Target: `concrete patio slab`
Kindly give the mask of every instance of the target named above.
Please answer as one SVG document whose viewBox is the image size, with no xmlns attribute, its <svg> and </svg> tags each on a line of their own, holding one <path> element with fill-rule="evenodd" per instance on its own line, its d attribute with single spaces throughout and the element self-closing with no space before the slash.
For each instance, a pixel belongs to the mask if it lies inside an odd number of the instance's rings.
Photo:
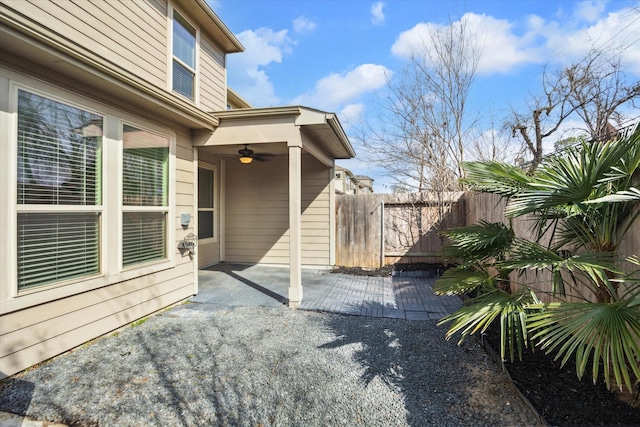
<svg viewBox="0 0 640 427">
<path fill-rule="evenodd" d="M 410 320 L 437 320 L 461 307 L 463 302 L 457 297 L 438 297 L 433 293 L 432 286 L 436 276 L 427 272 L 420 272 L 411 277 L 401 276 L 379 277 L 357 276 L 331 273 L 328 269 L 302 269 L 303 299 L 299 309 L 313 311 L 321 311 L 361 316 L 395 318 Z M 222 263 L 199 271 L 199 293 L 189 300 L 198 304 L 206 304 L 208 309 L 223 309 L 231 307 L 254 306 L 274 307 L 288 304 L 287 296 L 289 281 L 289 267 Z"/>
</svg>

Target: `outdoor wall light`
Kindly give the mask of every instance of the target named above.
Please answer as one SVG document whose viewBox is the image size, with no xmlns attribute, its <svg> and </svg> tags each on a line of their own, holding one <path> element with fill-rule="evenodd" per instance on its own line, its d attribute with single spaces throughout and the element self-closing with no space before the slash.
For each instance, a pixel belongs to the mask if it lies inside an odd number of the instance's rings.
<svg viewBox="0 0 640 427">
<path fill-rule="evenodd" d="M 250 164 L 253 160 L 253 158 L 248 156 L 244 156 L 239 158 L 240 162 L 244 164 Z"/>
</svg>

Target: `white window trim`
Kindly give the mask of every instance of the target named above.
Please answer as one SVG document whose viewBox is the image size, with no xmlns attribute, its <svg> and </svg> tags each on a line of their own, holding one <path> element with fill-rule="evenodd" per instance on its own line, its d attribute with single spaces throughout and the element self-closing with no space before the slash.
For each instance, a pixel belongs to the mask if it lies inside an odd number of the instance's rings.
<svg viewBox="0 0 640 427">
<path fill-rule="evenodd" d="M 214 237 L 202 239 L 198 238 L 198 245 L 204 245 L 218 242 L 220 220 L 219 219 L 219 209 L 218 186 L 219 186 L 218 179 L 218 169 L 216 165 L 207 162 L 199 161 L 198 164 L 198 168 L 208 169 L 213 171 L 213 203 L 214 207 L 210 209 L 208 208 L 202 210 L 212 211 L 214 220 L 213 229 Z M 197 216 L 201 208 L 197 206 L 196 214 Z"/>
<path fill-rule="evenodd" d="M 0 67 L 0 106 L 8 108 L 0 108 L 0 140 L 5 142 L 5 155 L 0 156 L 0 191 L 7 196 L 0 199 L 0 229 L 5 237 L 0 252 L 0 313 L 8 313 L 139 277 L 175 267 L 176 263 L 175 217 L 176 191 L 176 136 L 174 132 L 145 120 L 60 88 Z M 94 276 L 79 278 L 53 284 L 40 286 L 18 292 L 17 275 L 17 216 L 19 212 L 40 212 L 56 210 L 55 205 L 18 205 L 16 184 L 17 170 L 17 106 L 19 89 L 98 114 L 104 118 L 102 188 L 103 200 L 100 206 L 63 206 L 59 211 L 101 212 L 100 243 L 100 260 L 101 272 Z M 123 269 L 121 265 L 122 251 L 122 175 L 122 127 L 124 123 L 168 137 L 170 144 L 169 148 L 168 207 L 162 207 L 167 213 L 167 259 Z"/>
<path fill-rule="evenodd" d="M 117 247 L 119 251 L 118 258 L 120 271 L 124 271 L 137 270 L 145 266 L 151 266 L 155 264 L 170 261 L 175 262 L 175 252 L 174 248 L 175 236 L 175 228 L 172 224 L 172 220 L 175 216 L 175 209 L 172 210 L 172 206 L 175 206 L 175 156 L 176 138 L 166 132 L 158 131 L 158 128 L 142 124 L 138 121 L 120 120 L 119 125 L 119 152 L 118 159 L 119 173 L 117 174 L 119 182 L 119 189 L 118 193 L 120 205 L 119 212 L 119 222 L 118 233 L 119 241 Z M 146 131 L 168 139 L 169 143 L 168 169 L 167 206 L 123 206 L 122 199 L 123 163 L 123 137 L 122 132 L 125 125 L 133 127 L 139 130 Z M 165 250 L 167 256 L 166 260 L 151 261 L 146 263 L 129 266 L 124 266 L 122 250 L 123 246 L 123 221 L 122 217 L 124 212 L 148 212 L 165 213 L 167 220 L 167 238 Z"/>
<path fill-rule="evenodd" d="M 15 231 L 17 226 L 17 216 L 21 213 L 68 213 L 72 212 L 85 213 L 91 212 L 100 214 L 99 228 L 100 232 L 100 243 L 99 256 L 105 250 L 103 229 L 105 228 L 104 217 L 104 199 L 101 205 L 64 205 L 48 204 L 44 205 L 32 204 L 21 205 L 17 203 L 16 177 L 17 173 L 17 144 L 18 94 L 19 90 L 27 92 L 101 116 L 106 120 L 106 113 L 90 105 L 80 98 L 71 94 L 67 97 L 61 94 L 62 91 L 10 81 L 9 88 L 10 111 L 14 116 L 8 136 L 8 145 L 13 155 L 9 158 L 12 165 L 13 176 L 9 179 L 10 185 L 13 189 L 12 200 L 12 217 L 15 218 L 13 227 L 8 239 L 11 249 L 10 277 L 16 280 L 9 280 L 12 284 L 9 296 L 14 298 L 60 287 L 80 281 L 87 281 L 105 276 L 104 255 L 99 258 L 100 272 L 94 275 L 81 277 L 55 283 L 18 291 L 17 278 L 17 235 Z M 102 191 L 104 195 L 104 179 Z"/>
<path fill-rule="evenodd" d="M 200 29 L 179 9 L 175 8 L 170 1 L 168 5 L 167 24 L 168 31 L 167 44 L 167 90 L 176 95 L 191 102 L 194 102 L 196 106 L 200 106 L 200 54 Z M 194 28 L 196 33 L 195 38 L 195 69 L 187 65 L 181 60 L 173 55 L 173 35 L 174 13 L 178 13 L 181 17 Z M 175 60 L 186 68 L 194 73 L 194 98 L 191 99 L 173 90 L 173 61 Z"/>
</svg>

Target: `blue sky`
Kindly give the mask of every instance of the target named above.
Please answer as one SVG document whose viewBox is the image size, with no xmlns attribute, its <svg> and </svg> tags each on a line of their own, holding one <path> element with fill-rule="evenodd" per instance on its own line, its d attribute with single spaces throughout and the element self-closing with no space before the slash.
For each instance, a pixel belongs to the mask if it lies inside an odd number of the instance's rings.
<svg viewBox="0 0 640 427">
<path fill-rule="evenodd" d="M 376 1 L 301 0 L 277 1 L 253 0 L 208 0 L 212 8 L 245 46 L 245 52 L 228 56 L 228 84 L 256 107 L 299 104 L 337 113 L 348 134 L 355 131 L 356 123 L 373 113 L 376 98 L 385 87 L 386 76 L 397 76 L 407 62 L 408 51 L 422 42 L 426 30 L 463 19 L 476 35 L 482 50 L 475 83 L 470 98 L 471 110 L 481 118 L 479 133 L 491 128 L 491 117 L 498 126 L 511 108 L 525 105 L 528 94 L 539 91 L 542 65 L 560 66 L 580 58 L 593 43 L 604 48 L 612 44 L 623 44 L 627 47 L 622 53 L 623 66 L 636 78 L 640 78 L 640 1 L 496 1 L 426 1 L 398 0 Z M 376 192 L 386 192 L 386 181 L 372 165 L 357 159 L 337 162 L 358 174 L 371 175 L 376 181 Z"/>
</svg>

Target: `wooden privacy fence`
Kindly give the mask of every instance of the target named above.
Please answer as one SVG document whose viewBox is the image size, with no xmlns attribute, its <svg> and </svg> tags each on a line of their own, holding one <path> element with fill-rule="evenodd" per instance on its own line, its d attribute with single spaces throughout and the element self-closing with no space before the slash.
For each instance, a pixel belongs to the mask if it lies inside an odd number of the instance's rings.
<svg viewBox="0 0 640 427">
<path fill-rule="evenodd" d="M 446 194 L 439 199 L 436 194 L 402 194 L 396 195 L 382 194 L 336 195 L 336 265 L 342 266 L 375 268 L 394 263 L 412 263 L 419 262 L 434 263 L 442 261 L 439 254 L 443 241 L 439 233 L 449 228 L 473 224 L 480 220 L 492 222 L 505 221 L 504 213 L 505 201 L 498 196 L 486 193 L 461 192 Z M 623 257 L 640 255 L 640 220 L 637 220 L 620 245 L 619 252 Z M 526 216 L 511 220 L 517 236 L 533 239 L 530 218 Z M 532 280 L 550 287 L 550 278 L 545 273 L 541 273 Z M 531 278 L 520 278 L 526 280 Z"/>
<path fill-rule="evenodd" d="M 465 201 L 462 192 L 439 194 L 432 193 L 406 194 L 375 194 L 341 195 L 336 196 L 336 264 L 340 266 L 376 268 L 393 263 L 413 263 L 417 262 L 436 263 L 441 261 L 440 252 L 443 240 L 439 233 L 448 228 L 465 225 Z"/>
<path fill-rule="evenodd" d="M 468 226 L 480 220 L 491 222 L 500 222 L 509 223 L 504 214 L 506 200 L 494 194 L 468 192 L 465 196 L 467 210 L 466 217 Z M 552 284 L 551 273 L 546 270 L 535 272 L 531 271 L 519 276 L 515 274 L 510 275 L 511 285 L 514 290 L 520 285 L 524 284 L 541 291 L 540 295 L 543 302 L 549 302 L 553 300 L 551 296 Z M 620 257 L 640 256 L 640 220 L 636 220 L 621 242 L 618 248 L 618 253 Z M 536 235 L 532 227 L 532 218 L 526 215 L 511 219 L 511 224 L 516 236 L 534 240 Z M 573 288 L 567 287 L 568 292 L 567 299 L 571 301 L 582 301 L 584 297 L 594 301 L 594 295 L 584 286 Z M 622 268 L 630 272 L 637 269 L 630 264 L 623 263 Z"/>
</svg>

